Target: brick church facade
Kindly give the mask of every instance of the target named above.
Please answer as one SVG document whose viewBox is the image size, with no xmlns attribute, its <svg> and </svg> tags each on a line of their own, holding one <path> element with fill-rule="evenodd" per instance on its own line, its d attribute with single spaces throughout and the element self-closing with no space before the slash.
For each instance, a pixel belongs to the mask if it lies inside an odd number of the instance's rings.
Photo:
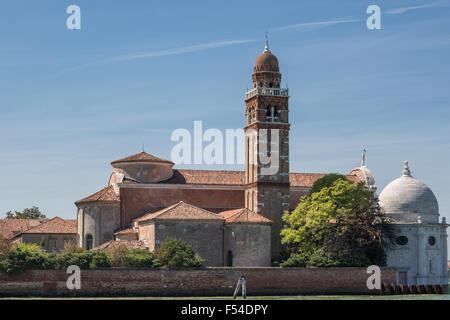
<svg viewBox="0 0 450 320">
<path fill-rule="evenodd" d="M 139 243 L 152 251 L 167 237 L 179 238 L 189 242 L 209 266 L 270 266 L 272 260 L 279 256 L 281 245 L 280 233 L 282 226 L 283 211 L 294 209 L 302 196 L 307 194 L 315 181 L 326 174 L 292 173 L 289 169 L 289 97 L 288 90 L 280 87 L 281 77 L 277 58 L 270 51 L 266 42 L 265 50 L 257 57 L 252 77 L 253 87 L 245 96 L 246 109 L 245 130 L 246 162 L 245 171 L 182 170 L 174 168 L 174 163 L 143 152 L 111 162 L 113 171 L 105 188 L 75 203 L 78 209 L 77 218 L 77 240 L 79 246 L 89 249 L 106 246 L 115 241 L 126 243 Z M 372 175 L 363 163 L 361 167 L 353 170 L 347 177 L 356 183 L 362 181 L 370 187 L 376 187 Z M 255 161 L 263 153 L 279 156 L 276 166 Z M 261 138 L 262 131 L 268 132 L 265 137 Z M 277 147 L 272 143 L 278 138 Z"/>
</svg>

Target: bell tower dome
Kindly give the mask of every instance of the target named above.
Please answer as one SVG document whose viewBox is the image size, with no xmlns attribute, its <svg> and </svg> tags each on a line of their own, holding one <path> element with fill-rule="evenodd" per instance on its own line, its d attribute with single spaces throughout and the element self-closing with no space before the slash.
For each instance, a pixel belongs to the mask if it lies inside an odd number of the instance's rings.
<svg viewBox="0 0 450 320">
<path fill-rule="evenodd" d="M 245 203 L 246 208 L 259 214 L 273 221 L 271 239 L 271 252 L 273 260 L 278 258 L 281 250 L 281 239 L 280 234 L 282 226 L 282 216 L 285 210 L 289 210 L 290 201 L 289 160 L 289 134 L 290 126 L 288 118 L 288 104 L 289 96 L 287 88 L 281 88 L 281 74 L 279 70 L 278 58 L 270 51 L 267 38 L 264 50 L 256 59 L 252 76 L 253 88 L 245 94 L 246 112 L 246 124 L 244 128 L 246 135 L 246 150 Z"/>
</svg>

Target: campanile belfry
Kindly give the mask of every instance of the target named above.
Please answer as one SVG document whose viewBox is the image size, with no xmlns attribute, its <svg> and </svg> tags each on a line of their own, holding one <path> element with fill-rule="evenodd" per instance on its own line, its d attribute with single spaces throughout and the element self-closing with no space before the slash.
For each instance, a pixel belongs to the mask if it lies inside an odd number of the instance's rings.
<svg viewBox="0 0 450 320">
<path fill-rule="evenodd" d="M 271 251 L 272 259 L 278 258 L 280 253 L 281 245 L 280 233 L 282 225 L 282 216 L 284 211 L 289 209 L 290 196 L 289 163 L 289 132 L 290 126 L 288 118 L 289 112 L 288 104 L 289 96 L 287 88 L 281 88 L 281 75 L 277 58 L 269 49 L 267 38 L 264 50 L 256 59 L 252 79 L 252 89 L 245 94 L 246 111 L 246 125 L 244 129 L 246 134 L 246 144 L 245 207 L 273 221 L 271 236 Z"/>
</svg>

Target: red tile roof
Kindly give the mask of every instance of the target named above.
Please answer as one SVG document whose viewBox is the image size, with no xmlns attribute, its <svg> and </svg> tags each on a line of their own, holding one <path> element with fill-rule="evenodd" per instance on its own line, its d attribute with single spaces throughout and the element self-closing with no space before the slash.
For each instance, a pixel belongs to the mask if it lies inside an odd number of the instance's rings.
<svg viewBox="0 0 450 320">
<path fill-rule="evenodd" d="M 114 233 L 114 235 L 119 235 L 132 234 L 136 234 L 136 232 L 132 229 L 134 228 L 126 228 L 128 229 L 124 229 Z"/>
<path fill-rule="evenodd" d="M 210 212 L 206 210 L 186 203 L 181 201 L 177 203 L 166 208 L 152 213 L 148 213 L 141 217 L 134 220 L 135 222 L 139 222 L 151 220 L 224 220 L 220 215 Z"/>
<path fill-rule="evenodd" d="M 226 171 L 204 170 L 173 170 L 174 172 L 173 177 L 160 183 L 187 184 L 195 184 L 218 185 L 245 185 L 245 171 Z M 290 173 L 290 187 L 304 187 L 311 188 L 316 180 L 325 176 L 327 174 L 313 173 Z M 361 181 L 357 176 L 352 174 L 353 175 L 345 175 L 349 180 L 357 183 Z"/>
<path fill-rule="evenodd" d="M 37 233 L 42 234 L 77 234 L 77 224 L 76 220 L 66 220 L 59 217 L 56 217 L 29 229 L 21 233 L 28 234 L 33 234 Z"/>
<path fill-rule="evenodd" d="M 224 216 L 226 224 L 241 224 L 239 223 L 248 224 L 272 224 L 273 222 L 259 214 L 245 208 L 236 209 L 220 212 L 219 215 Z"/>
<path fill-rule="evenodd" d="M 89 196 L 79 200 L 74 203 L 77 205 L 84 203 L 101 202 L 111 203 L 120 202 L 120 198 L 119 197 L 116 193 L 113 185 L 106 187 L 99 191 Z"/>
<path fill-rule="evenodd" d="M 166 163 L 172 165 L 174 165 L 174 163 L 170 161 L 151 155 L 145 152 L 141 152 L 136 154 L 111 162 L 111 165 L 118 163 L 129 162 L 153 162 Z"/>
<path fill-rule="evenodd" d="M 0 234 L 4 236 L 5 238 L 9 239 L 16 235 L 42 223 L 49 221 L 46 219 L 0 219 Z"/>
<path fill-rule="evenodd" d="M 316 181 L 321 178 L 327 175 L 328 174 L 312 173 L 290 173 L 290 185 L 294 187 L 306 187 L 311 188 Z M 355 183 L 358 183 L 362 181 L 355 175 L 343 175 L 345 176 L 351 181 Z"/>
<path fill-rule="evenodd" d="M 118 247 L 120 246 L 124 246 L 129 249 L 147 249 L 147 247 L 144 242 L 145 241 L 139 240 L 122 240 L 118 241 L 113 240 L 106 242 L 97 247 L 92 249 L 93 250 L 104 250 L 108 251 Z"/>
<path fill-rule="evenodd" d="M 179 184 L 196 184 L 219 185 L 244 185 L 244 180 L 245 176 L 243 171 L 231 171 L 209 170 L 173 170 L 173 177 L 160 183 Z"/>
</svg>

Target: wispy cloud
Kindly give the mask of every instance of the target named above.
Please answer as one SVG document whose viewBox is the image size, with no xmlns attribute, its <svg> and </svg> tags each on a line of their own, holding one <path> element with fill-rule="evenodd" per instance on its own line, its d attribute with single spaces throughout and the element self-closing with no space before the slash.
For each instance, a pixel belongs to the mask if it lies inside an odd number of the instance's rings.
<svg viewBox="0 0 450 320">
<path fill-rule="evenodd" d="M 102 60 L 100 60 L 66 69 L 62 70 L 58 75 L 92 66 L 111 64 L 139 59 L 143 59 L 157 57 L 175 55 L 199 51 L 221 47 L 236 45 L 246 43 L 258 41 L 253 39 L 253 40 L 248 39 L 246 40 L 233 40 L 219 41 L 183 47 L 174 48 L 163 50 L 147 52 L 136 53 L 124 55 Z"/>
<path fill-rule="evenodd" d="M 309 22 L 289 25 L 275 28 L 271 29 L 273 31 L 279 31 L 293 29 L 309 28 L 314 27 L 324 27 L 339 24 L 355 22 L 362 21 L 361 19 L 335 19 L 331 20 L 314 22 Z"/>
<path fill-rule="evenodd" d="M 164 56 L 176 55 L 221 47 L 230 46 L 259 41 L 258 39 L 247 39 L 243 40 L 234 40 L 218 41 L 201 44 L 156 51 L 135 53 L 114 57 L 92 62 L 66 69 L 58 74 L 62 74 L 84 68 L 93 66 L 111 64 L 140 59 L 145 59 Z M 270 31 L 274 32 L 298 29 L 305 31 L 315 30 L 316 29 L 336 25 L 363 21 L 363 19 L 359 19 L 352 17 L 344 17 L 328 20 L 312 22 L 307 22 L 271 28 Z M 402 14 L 408 11 L 432 7 L 444 6 L 450 4 L 450 0 L 443 0 L 421 5 L 390 9 L 383 13 L 393 15 Z"/>
<path fill-rule="evenodd" d="M 444 4 L 449 4 L 449 1 L 447 0 L 442 0 L 444 1 L 439 1 L 415 6 L 399 8 L 392 9 L 385 11 L 385 14 L 402 14 L 408 11 L 413 10 L 421 9 L 425 8 L 436 7 L 440 6 Z"/>
<path fill-rule="evenodd" d="M 120 56 L 98 62 L 104 64 L 113 63 L 131 60 L 142 59 L 156 57 L 174 55 L 205 50 L 215 48 L 234 45 L 252 42 L 257 40 L 230 40 L 228 41 L 221 41 L 213 42 L 202 44 L 183 47 L 151 52 L 147 52 Z"/>
</svg>

